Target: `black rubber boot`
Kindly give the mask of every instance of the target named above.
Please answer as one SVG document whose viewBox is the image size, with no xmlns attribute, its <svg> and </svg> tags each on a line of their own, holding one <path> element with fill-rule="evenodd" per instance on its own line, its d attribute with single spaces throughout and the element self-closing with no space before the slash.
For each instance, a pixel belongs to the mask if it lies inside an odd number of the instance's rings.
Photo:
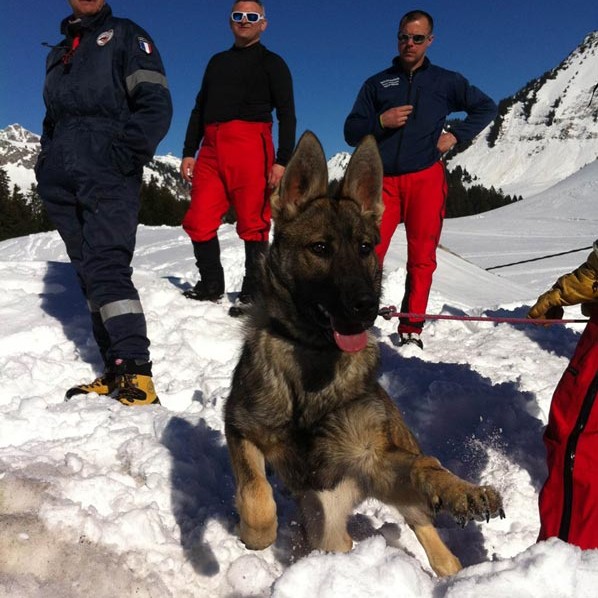
<svg viewBox="0 0 598 598">
<path fill-rule="evenodd" d="M 251 303 L 257 290 L 259 282 L 260 263 L 262 258 L 268 250 L 269 242 L 249 241 L 245 241 L 245 273 L 239 298 L 240 303 Z"/>
<path fill-rule="evenodd" d="M 229 315 L 233 317 L 237 317 L 244 314 L 248 305 L 252 303 L 258 288 L 260 273 L 260 263 L 268 249 L 269 243 L 258 241 L 245 241 L 245 273 L 241 289 L 236 304 L 229 309 Z"/>
<path fill-rule="evenodd" d="M 183 294 L 188 298 L 201 301 L 217 301 L 224 295 L 224 274 L 220 259 L 220 250 L 218 237 L 215 237 L 208 241 L 202 242 L 193 241 L 193 247 L 197 265 L 200 275 L 200 279 L 192 289 L 185 290 Z"/>
</svg>

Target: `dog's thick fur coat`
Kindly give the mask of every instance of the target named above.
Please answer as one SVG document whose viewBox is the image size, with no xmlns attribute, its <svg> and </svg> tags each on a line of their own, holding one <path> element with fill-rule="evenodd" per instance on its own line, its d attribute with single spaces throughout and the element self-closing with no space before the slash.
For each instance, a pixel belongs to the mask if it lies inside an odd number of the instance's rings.
<svg viewBox="0 0 598 598">
<path fill-rule="evenodd" d="M 329 551 L 349 551 L 353 545 L 345 524 L 354 507 L 368 496 L 396 506 L 423 546 L 433 569 L 438 575 L 454 574 L 461 568 L 459 561 L 445 546 L 432 523 L 435 513 L 443 508 L 462 523 L 503 514 L 500 495 L 491 487 L 470 484 L 443 468 L 436 458 L 424 455 L 397 408 L 377 381 L 379 355 L 376 341 L 366 331 L 373 324 L 379 308 L 380 274 L 375 251 L 381 214 L 382 165 L 374 139 L 368 136 L 355 150 L 336 197 L 329 196 L 326 160 L 320 142 L 308 131 L 301 138 L 284 175 L 279 194 L 273 197 L 274 239 L 264 264 L 261 291 L 248 317 L 245 343 L 235 372 L 225 415 L 226 436 L 237 486 L 236 503 L 240 519 L 240 538 L 251 549 L 263 549 L 274 542 L 277 534 L 276 507 L 264 465 L 267 461 L 299 502 L 309 547 Z"/>
</svg>

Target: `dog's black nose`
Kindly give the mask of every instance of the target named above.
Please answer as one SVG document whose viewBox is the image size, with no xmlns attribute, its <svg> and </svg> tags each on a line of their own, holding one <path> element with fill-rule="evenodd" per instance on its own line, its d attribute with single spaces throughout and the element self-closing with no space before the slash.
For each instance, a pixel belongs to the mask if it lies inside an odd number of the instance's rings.
<svg viewBox="0 0 598 598">
<path fill-rule="evenodd" d="M 372 293 L 362 293 L 353 300 L 353 311 L 356 317 L 363 321 L 374 319 L 377 315 L 379 304 L 377 296 Z"/>
</svg>

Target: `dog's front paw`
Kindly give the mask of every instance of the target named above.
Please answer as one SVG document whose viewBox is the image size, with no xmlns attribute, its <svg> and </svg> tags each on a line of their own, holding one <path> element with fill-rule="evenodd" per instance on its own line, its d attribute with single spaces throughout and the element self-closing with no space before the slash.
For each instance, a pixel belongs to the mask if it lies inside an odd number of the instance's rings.
<svg viewBox="0 0 598 598">
<path fill-rule="evenodd" d="M 460 480 L 461 483 L 453 484 L 443 492 L 442 496 L 436 496 L 433 505 L 436 511 L 443 509 L 451 513 L 457 522 L 463 527 L 471 520 L 484 521 L 488 522 L 490 518 L 497 517 L 504 518 L 505 514 L 502 504 L 502 499 L 499 493 L 491 486 L 476 486 Z"/>
<path fill-rule="evenodd" d="M 257 528 L 251 527 L 241 520 L 239 529 L 240 533 L 240 538 L 247 548 L 251 550 L 262 550 L 273 544 L 276 539 L 277 533 L 277 522 L 276 519 L 269 526 L 262 528 Z"/>
</svg>

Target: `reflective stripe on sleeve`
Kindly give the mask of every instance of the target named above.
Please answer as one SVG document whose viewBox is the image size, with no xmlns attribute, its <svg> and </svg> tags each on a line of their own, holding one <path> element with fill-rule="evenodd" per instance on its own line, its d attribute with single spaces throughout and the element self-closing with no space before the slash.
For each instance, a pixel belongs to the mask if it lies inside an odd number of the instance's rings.
<svg viewBox="0 0 598 598">
<path fill-rule="evenodd" d="M 167 79 L 162 73 L 150 70 L 137 70 L 126 78 L 127 93 L 131 94 L 137 85 L 141 83 L 151 83 L 158 84 L 167 89 L 168 89 Z"/>
<path fill-rule="evenodd" d="M 100 308 L 99 312 L 104 323 L 108 320 L 117 316 L 131 314 L 143 314 L 143 309 L 140 300 L 125 299 L 127 300 L 121 300 L 106 304 Z"/>
</svg>

